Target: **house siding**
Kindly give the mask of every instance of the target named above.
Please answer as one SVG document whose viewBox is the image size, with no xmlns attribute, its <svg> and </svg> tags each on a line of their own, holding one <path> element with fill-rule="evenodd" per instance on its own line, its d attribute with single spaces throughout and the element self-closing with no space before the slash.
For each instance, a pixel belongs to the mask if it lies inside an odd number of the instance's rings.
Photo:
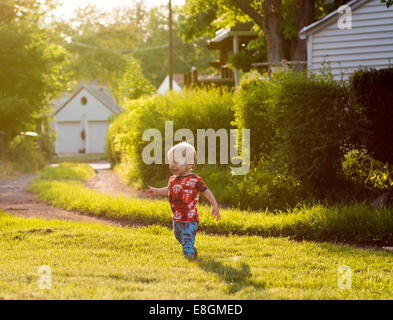
<svg viewBox="0 0 393 320">
<path fill-rule="evenodd" d="M 323 68 L 323 64 L 329 64 L 332 73 L 336 79 L 347 79 L 351 73 L 362 67 L 386 68 L 393 65 L 393 7 L 388 8 L 378 0 L 370 0 L 352 11 L 352 29 L 339 29 L 336 18 L 332 23 L 320 30 L 315 32 L 310 35 L 308 40 L 311 54 L 308 58 L 308 68 L 314 72 L 319 73 Z"/>
</svg>

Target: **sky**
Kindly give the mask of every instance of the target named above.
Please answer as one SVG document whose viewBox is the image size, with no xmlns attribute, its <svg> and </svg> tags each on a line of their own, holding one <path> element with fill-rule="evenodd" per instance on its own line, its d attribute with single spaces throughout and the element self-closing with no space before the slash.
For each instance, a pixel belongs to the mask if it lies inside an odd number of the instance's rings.
<svg viewBox="0 0 393 320">
<path fill-rule="evenodd" d="M 115 7 L 132 5 L 135 0 L 60 0 L 59 2 L 64 3 L 56 9 L 56 16 L 60 16 L 65 19 L 71 18 L 75 9 L 79 7 L 84 7 L 89 4 L 93 4 L 97 6 L 97 7 L 101 7 L 108 10 Z M 145 3 L 148 9 L 157 6 L 164 5 L 168 5 L 168 0 L 145 0 Z M 185 0 L 172 0 L 172 6 L 179 6 L 184 5 Z"/>
</svg>

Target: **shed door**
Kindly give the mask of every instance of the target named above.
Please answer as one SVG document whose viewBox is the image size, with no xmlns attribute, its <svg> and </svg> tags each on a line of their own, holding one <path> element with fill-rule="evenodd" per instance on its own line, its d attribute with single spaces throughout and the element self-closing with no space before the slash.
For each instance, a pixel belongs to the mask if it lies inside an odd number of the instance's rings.
<svg viewBox="0 0 393 320">
<path fill-rule="evenodd" d="M 78 153 L 83 147 L 83 142 L 81 138 L 81 126 L 80 122 L 58 122 L 57 125 L 57 134 L 56 149 L 56 153 Z"/>
<path fill-rule="evenodd" d="M 88 128 L 87 133 L 88 137 L 87 142 L 88 143 L 87 150 L 88 153 L 105 153 L 106 134 L 108 129 L 109 124 L 108 121 L 88 121 Z"/>
</svg>

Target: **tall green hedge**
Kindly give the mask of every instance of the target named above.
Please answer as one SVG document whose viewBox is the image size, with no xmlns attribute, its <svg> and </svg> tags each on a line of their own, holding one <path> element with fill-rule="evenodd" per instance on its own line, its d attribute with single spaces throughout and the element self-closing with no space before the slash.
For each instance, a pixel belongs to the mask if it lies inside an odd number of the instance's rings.
<svg viewBox="0 0 393 320">
<path fill-rule="evenodd" d="M 356 72 L 351 76 L 349 85 L 351 102 L 354 108 L 358 110 L 364 120 L 359 141 L 365 146 L 372 157 L 379 161 L 393 163 L 393 132 L 392 128 L 393 120 L 393 68 L 376 70 L 374 69 L 364 70 L 360 70 Z"/>
<path fill-rule="evenodd" d="M 212 129 L 217 130 L 223 128 L 228 130 L 235 127 L 232 123 L 234 119 L 233 102 L 233 93 L 225 89 L 212 89 L 208 90 L 195 89 L 169 93 L 164 95 L 134 100 L 128 100 L 125 105 L 126 113 L 111 123 L 108 138 L 108 148 L 112 153 L 113 162 L 118 162 L 120 157 L 122 163 L 129 165 L 129 176 L 137 186 L 145 186 L 150 183 L 167 180 L 170 173 L 165 162 L 165 121 L 173 121 L 173 134 L 179 129 L 183 128 L 190 129 L 193 134 L 196 147 L 197 135 L 197 129 Z M 156 164 L 148 165 L 143 162 L 142 153 L 149 141 L 142 141 L 143 133 L 148 129 L 158 129 L 162 137 L 162 164 Z M 116 134 L 112 134 L 115 130 Z"/>
<path fill-rule="evenodd" d="M 236 121 L 239 127 L 251 128 L 252 153 L 254 160 L 265 159 L 274 164 L 278 170 L 300 180 L 303 186 L 314 196 L 322 197 L 339 184 L 340 161 L 343 156 L 342 146 L 344 146 L 349 135 L 348 115 L 351 114 L 348 103 L 348 95 L 345 86 L 328 77 L 322 77 L 305 72 L 301 73 L 279 73 L 270 78 L 255 79 L 249 80 L 242 84 L 236 105 Z"/>
<path fill-rule="evenodd" d="M 327 194 L 333 189 L 337 188 L 339 184 L 340 161 L 343 156 L 343 148 L 349 133 L 350 127 L 347 122 L 347 117 L 349 110 L 347 90 L 344 86 L 331 79 L 303 73 L 298 74 L 288 74 L 281 82 L 280 90 L 277 99 L 274 121 L 278 132 L 281 154 L 290 171 L 303 182 L 305 186 L 317 196 L 322 196 Z"/>
<path fill-rule="evenodd" d="M 24 135 L 18 135 L 13 138 L 9 145 L 9 149 L 6 152 L 6 158 L 12 162 L 13 166 L 16 170 L 21 172 L 28 173 L 37 171 L 42 168 L 46 165 L 48 161 L 46 157 L 49 155 L 45 154 L 39 146 L 37 137 Z"/>
<path fill-rule="evenodd" d="M 121 162 L 121 147 L 119 146 L 118 137 L 119 134 L 126 133 L 125 121 L 126 121 L 126 112 L 122 112 L 114 118 L 111 118 L 110 121 L 111 122 L 107 132 L 106 139 L 106 151 L 107 155 L 112 167 Z"/>
<path fill-rule="evenodd" d="M 279 84 L 280 75 L 277 75 L 270 79 L 249 78 L 242 81 L 236 96 L 235 111 L 235 121 L 238 127 L 242 129 L 250 129 L 251 151 L 251 158 L 256 164 L 262 159 L 272 159 L 275 147 L 274 143 L 275 129 L 271 118 L 272 110 L 274 107 L 274 97 L 277 91 L 277 87 Z"/>
<path fill-rule="evenodd" d="M 141 188 L 148 184 L 165 185 L 170 174 L 165 161 L 165 148 L 163 140 L 161 158 L 163 164 L 146 165 L 142 160 L 142 152 L 150 141 L 142 141 L 142 136 L 146 129 L 159 129 L 164 140 L 165 121 L 173 121 L 173 132 L 181 128 L 191 129 L 196 142 L 197 129 L 251 129 L 251 170 L 247 176 L 231 176 L 228 165 L 217 167 L 206 165 L 197 166 L 196 173 L 202 176 L 215 193 L 218 201 L 242 208 L 254 208 L 285 209 L 312 197 L 321 199 L 327 196 L 337 199 L 349 192 L 355 193 L 354 187 L 363 188 L 359 181 L 368 176 L 367 189 L 377 188 L 381 190 L 390 186 L 391 181 L 384 177 L 389 168 L 364 165 L 360 157 L 344 156 L 359 141 L 373 141 L 378 144 L 372 132 L 364 130 L 366 124 L 384 126 L 382 111 L 369 110 L 371 105 L 364 106 L 364 101 L 357 98 L 356 94 L 367 95 L 369 104 L 373 101 L 372 97 L 381 91 L 387 101 L 380 104 L 386 109 L 393 100 L 389 95 L 393 91 L 385 91 L 391 84 L 387 83 L 382 91 L 377 90 L 384 84 L 368 86 L 358 79 L 359 75 L 354 76 L 349 87 L 328 77 L 314 75 L 306 72 L 300 73 L 276 73 L 272 78 L 256 77 L 242 81 L 240 88 L 235 94 L 224 89 L 205 90 L 201 89 L 185 90 L 179 93 L 173 92 L 166 95 L 127 101 L 125 112 L 112 122 L 108 134 L 108 150 L 112 164 L 120 163 L 125 167 L 130 181 Z M 376 84 L 379 78 L 373 74 L 361 77 Z M 391 71 L 381 71 L 383 80 L 387 78 Z M 386 118 L 391 119 L 388 111 Z M 384 128 L 388 132 L 388 123 Z"/>
</svg>

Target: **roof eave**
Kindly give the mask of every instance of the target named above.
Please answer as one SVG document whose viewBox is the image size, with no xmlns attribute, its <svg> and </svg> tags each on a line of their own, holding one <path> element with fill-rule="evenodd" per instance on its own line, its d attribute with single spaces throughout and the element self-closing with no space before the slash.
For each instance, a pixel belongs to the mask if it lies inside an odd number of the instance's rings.
<svg viewBox="0 0 393 320">
<path fill-rule="evenodd" d="M 80 85 L 78 85 L 76 90 L 75 91 L 70 97 L 70 98 L 65 101 L 60 107 L 51 114 L 52 117 L 57 115 L 71 100 L 73 100 L 76 95 L 83 89 L 84 89 L 97 99 L 97 100 L 110 110 L 111 112 L 115 114 L 119 114 L 122 110 L 121 106 L 116 105 L 116 107 L 112 107 L 110 106 L 98 96 L 84 84 Z M 114 109 L 118 109 L 119 110 L 114 110 Z"/>
<path fill-rule="evenodd" d="M 83 85 L 78 87 L 77 88 L 71 96 L 65 101 L 64 102 L 58 109 L 53 112 L 51 116 L 53 117 L 57 115 L 72 99 L 85 87 Z"/>
<path fill-rule="evenodd" d="M 306 40 L 308 38 L 308 34 L 304 32 L 303 33 L 303 28 L 298 34 L 300 39 L 302 40 Z"/>
<path fill-rule="evenodd" d="M 311 34 L 318 31 L 333 22 L 330 20 L 337 19 L 339 7 L 336 10 L 330 13 L 321 19 L 309 25 L 304 27 L 300 30 L 298 34 L 299 38 L 303 40 L 308 38 L 309 34 Z M 364 3 L 370 1 L 368 0 L 352 0 L 345 4 L 346 5 L 348 6 L 353 10 L 360 6 Z"/>
</svg>

